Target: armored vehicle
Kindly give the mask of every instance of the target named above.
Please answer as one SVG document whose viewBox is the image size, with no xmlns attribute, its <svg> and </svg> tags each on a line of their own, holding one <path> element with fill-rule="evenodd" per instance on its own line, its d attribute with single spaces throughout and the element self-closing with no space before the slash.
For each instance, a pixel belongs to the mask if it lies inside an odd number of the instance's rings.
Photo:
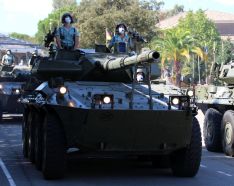
<svg viewBox="0 0 234 186">
<path fill-rule="evenodd" d="M 30 73 L 30 68 L 27 66 L 11 66 L 3 65 L 5 66 L 0 66 L 0 120 L 2 120 L 2 117 L 3 113 L 23 113 L 23 107 L 17 101 L 19 98 L 21 94 L 22 89 L 21 88 L 24 83 L 29 75 Z"/>
<path fill-rule="evenodd" d="M 37 169 L 42 170 L 45 179 L 61 178 L 64 174 L 67 156 L 68 158 L 70 150 L 75 148 L 79 156 L 95 156 L 118 155 L 150 158 L 154 166 L 158 166 L 164 160 L 168 163 L 176 176 L 194 177 L 199 169 L 201 157 L 201 137 L 199 124 L 195 117 L 197 110 L 190 105 L 190 96 L 182 94 L 180 89 L 172 85 L 152 84 L 150 80 L 151 70 L 151 64 L 159 58 L 159 53 L 155 51 L 145 51 L 137 55 L 129 56 L 125 54 L 113 54 L 99 48 L 97 52 L 90 50 L 82 50 L 70 51 L 60 50 L 54 55 L 47 57 L 42 57 L 34 63 L 30 80 L 25 86 L 24 93 L 20 101 L 24 107 L 24 121 L 22 127 L 23 135 L 23 153 L 30 161 L 35 163 Z"/>
<path fill-rule="evenodd" d="M 230 63 L 223 65 L 219 68 L 212 68 L 212 79 L 217 79 L 222 82 L 222 85 L 216 85 L 212 82 L 208 85 L 200 85 L 196 87 L 196 93 L 195 91 L 196 98 L 196 102 L 205 115 L 203 131 L 204 135 L 204 140 L 207 150 L 217 152 L 224 151 L 226 155 L 230 156 L 234 156 L 234 95 L 234 63 L 230 61 Z"/>
</svg>

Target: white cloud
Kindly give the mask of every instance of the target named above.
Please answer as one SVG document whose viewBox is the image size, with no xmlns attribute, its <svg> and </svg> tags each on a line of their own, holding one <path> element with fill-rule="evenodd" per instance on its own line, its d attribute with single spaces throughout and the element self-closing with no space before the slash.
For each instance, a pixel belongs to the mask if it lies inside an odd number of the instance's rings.
<svg viewBox="0 0 234 186">
<path fill-rule="evenodd" d="M 234 5 L 234 1 L 232 0 L 216 0 L 214 1 L 223 5 Z"/>
</svg>

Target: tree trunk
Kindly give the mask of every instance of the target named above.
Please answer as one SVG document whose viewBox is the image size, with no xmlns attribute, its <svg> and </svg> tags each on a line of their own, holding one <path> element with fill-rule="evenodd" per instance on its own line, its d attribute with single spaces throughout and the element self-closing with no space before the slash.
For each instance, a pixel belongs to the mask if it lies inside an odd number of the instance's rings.
<svg viewBox="0 0 234 186">
<path fill-rule="evenodd" d="M 176 85 L 176 86 L 181 87 L 181 74 L 180 61 L 174 61 L 174 69 L 176 77 L 176 83 L 175 81 Z"/>
</svg>

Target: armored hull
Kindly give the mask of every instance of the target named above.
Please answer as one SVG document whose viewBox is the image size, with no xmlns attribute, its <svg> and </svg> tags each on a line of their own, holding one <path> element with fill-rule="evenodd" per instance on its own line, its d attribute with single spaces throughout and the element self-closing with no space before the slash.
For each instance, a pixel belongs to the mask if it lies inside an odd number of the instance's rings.
<svg viewBox="0 0 234 186">
<path fill-rule="evenodd" d="M 1 67 L 0 76 L 0 121 L 2 118 L 3 113 L 20 114 L 24 113 L 23 112 L 23 106 L 17 102 L 20 97 L 22 92 L 22 87 L 24 84 L 30 72 L 30 69 L 26 66 L 14 66 L 16 67 L 10 66 L 3 66 L 5 67 Z"/>
<path fill-rule="evenodd" d="M 224 85 L 217 85 L 213 83 L 208 85 L 200 85 L 196 87 L 196 103 L 205 115 L 203 132 L 204 136 L 204 139 L 206 147 L 209 151 L 220 152 L 224 151 L 225 154 L 229 156 L 234 156 L 234 83 L 234 78 L 233 63 L 229 63 L 231 64 L 222 65 L 221 69 L 219 69 L 219 73 L 217 78 Z"/>
<path fill-rule="evenodd" d="M 180 176 L 195 176 L 199 167 L 201 155 L 201 142 L 200 129 L 197 121 L 194 116 L 196 115 L 196 108 L 192 107 L 190 103 L 191 98 L 187 95 L 184 95 L 180 89 L 171 85 L 157 84 L 153 84 L 149 81 L 136 82 L 134 70 L 128 67 L 141 63 L 140 67 L 146 65 L 146 78 L 149 75 L 148 66 L 156 55 L 154 52 L 150 51 L 138 56 L 125 57 L 117 57 L 112 54 L 94 53 L 96 54 L 82 54 L 76 63 L 69 61 L 64 72 L 60 67 L 67 61 L 59 59 L 57 67 L 50 66 L 50 64 L 56 64 L 50 61 L 35 65 L 38 68 L 34 71 L 38 78 L 43 80 L 32 90 L 25 90 L 20 102 L 24 105 L 23 144 L 24 156 L 35 162 L 37 168 L 42 170 L 43 174 L 46 179 L 51 179 L 61 177 L 64 173 L 64 166 L 65 158 L 70 148 L 77 148 L 77 155 L 104 154 L 121 155 L 147 156 L 157 167 L 158 157 L 167 157 L 168 161 L 165 163 L 172 162 L 170 165 L 174 174 Z M 42 75 L 47 71 L 51 68 L 51 74 Z M 65 78 L 57 77 L 59 71 Z M 70 77 L 67 70 L 72 67 Z M 49 78 L 45 82 L 44 78 Z M 187 164 L 192 166 L 183 166 Z"/>
</svg>

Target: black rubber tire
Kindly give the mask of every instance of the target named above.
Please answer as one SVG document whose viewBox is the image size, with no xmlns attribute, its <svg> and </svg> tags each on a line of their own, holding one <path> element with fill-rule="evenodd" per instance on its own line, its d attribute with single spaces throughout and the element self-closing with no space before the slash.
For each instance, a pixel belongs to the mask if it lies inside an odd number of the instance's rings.
<svg viewBox="0 0 234 186">
<path fill-rule="evenodd" d="M 208 151 L 215 152 L 222 152 L 223 148 L 222 150 L 221 130 L 221 127 L 222 115 L 220 112 L 213 108 L 210 108 L 206 111 L 205 116 L 203 128 L 203 133 L 205 145 Z"/>
<path fill-rule="evenodd" d="M 0 122 L 2 122 L 3 117 L 3 113 L 2 104 L 0 101 Z"/>
<path fill-rule="evenodd" d="M 26 158 L 28 158 L 28 126 L 27 122 L 28 118 L 28 109 L 25 109 L 23 115 L 22 130 L 22 146 L 23 156 Z"/>
<path fill-rule="evenodd" d="M 33 163 L 35 162 L 35 126 L 34 122 L 35 118 L 35 111 L 31 110 L 30 111 L 28 117 L 27 124 L 28 122 L 28 156 L 29 160 Z"/>
<path fill-rule="evenodd" d="M 42 128 L 44 119 L 44 115 L 37 113 L 35 121 L 36 122 L 35 125 L 35 165 L 37 169 L 38 170 L 42 170 L 42 138 L 43 140 L 42 133 Z"/>
<path fill-rule="evenodd" d="M 224 151 L 226 155 L 230 156 L 234 156 L 234 111 L 230 110 L 229 110 L 225 112 L 223 116 L 221 128 L 222 138 L 223 151 Z"/>
<path fill-rule="evenodd" d="M 200 165 L 202 148 L 201 137 L 201 133 L 199 124 L 196 118 L 194 117 L 193 119 L 192 132 L 190 144 L 184 149 L 179 150 L 175 152 L 171 155 L 171 166 L 173 173 L 175 176 L 184 177 L 194 177 L 197 173 L 199 169 Z"/>
<path fill-rule="evenodd" d="M 57 117 L 48 113 L 47 113 L 43 127 L 43 142 L 42 149 L 43 147 L 42 156 L 42 169 L 43 175 L 45 179 L 58 179 L 63 177 L 65 172 L 65 162 L 66 164 L 65 157 L 65 139 L 64 132 Z"/>
</svg>

